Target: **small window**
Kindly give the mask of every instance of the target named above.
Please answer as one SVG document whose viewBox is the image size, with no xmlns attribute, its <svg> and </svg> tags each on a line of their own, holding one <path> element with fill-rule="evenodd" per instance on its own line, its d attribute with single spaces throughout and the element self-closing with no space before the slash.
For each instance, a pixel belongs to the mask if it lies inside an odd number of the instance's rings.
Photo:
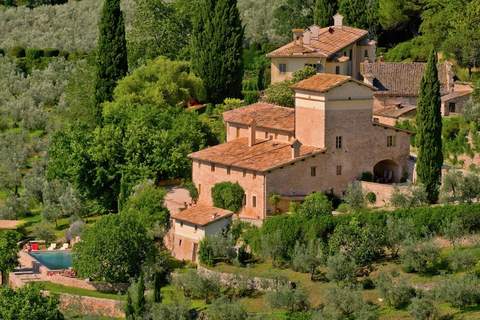
<svg viewBox="0 0 480 320">
<path fill-rule="evenodd" d="M 198 192 L 200 195 L 201 191 L 201 184 L 199 184 L 198 187 Z"/>
<path fill-rule="evenodd" d="M 387 147 L 395 147 L 396 143 L 395 138 L 395 136 L 387 136 Z"/>
<path fill-rule="evenodd" d="M 201 162 L 199 160 L 198 164 L 198 168 L 202 167 L 201 166 Z"/>
<path fill-rule="evenodd" d="M 231 168 L 229 167 L 227 167 L 227 175 L 230 175 Z"/>
<path fill-rule="evenodd" d="M 183 226 L 183 222 L 181 220 L 180 225 L 182 228 Z"/>
<path fill-rule="evenodd" d="M 194 227 L 194 231 L 197 232 L 198 228 L 198 227 L 196 224 Z"/>
<path fill-rule="evenodd" d="M 341 165 L 337 165 L 336 168 L 336 175 L 338 176 L 342 175 L 342 167 Z"/>
<path fill-rule="evenodd" d="M 246 204 L 247 198 L 248 197 L 244 194 L 242 202 L 243 206 L 247 205 Z"/>
<path fill-rule="evenodd" d="M 311 176 L 314 177 L 316 176 L 316 167 L 311 167 Z"/>
<path fill-rule="evenodd" d="M 337 136 L 336 139 L 336 149 L 342 149 L 342 136 Z"/>
<path fill-rule="evenodd" d="M 343 53 L 343 56 L 347 56 L 347 54 L 345 50 Z"/>
<path fill-rule="evenodd" d="M 252 207 L 254 207 L 255 209 L 256 205 L 256 196 L 252 196 Z"/>
<path fill-rule="evenodd" d="M 243 177 L 246 177 L 246 170 L 243 170 Z"/>
<path fill-rule="evenodd" d="M 335 70 L 336 74 L 340 74 L 340 66 L 336 66 Z"/>
<path fill-rule="evenodd" d="M 236 138 L 239 138 L 240 136 L 240 128 L 237 127 L 236 130 Z"/>
<path fill-rule="evenodd" d="M 369 58 L 368 50 L 365 50 L 364 52 L 364 56 L 365 58 Z"/>
<path fill-rule="evenodd" d="M 252 176 L 254 180 L 255 178 L 256 180 L 256 172 L 254 172 Z"/>
<path fill-rule="evenodd" d="M 448 108 L 450 113 L 456 113 L 456 104 L 452 102 L 450 102 Z"/>
<path fill-rule="evenodd" d="M 215 164 L 211 164 L 211 172 L 215 172 Z"/>
<path fill-rule="evenodd" d="M 268 132 L 265 132 L 265 136 L 264 134 L 265 139 L 268 139 Z"/>
<path fill-rule="evenodd" d="M 179 246 L 183 245 L 182 244 L 182 240 L 180 238 L 179 242 Z"/>
<path fill-rule="evenodd" d="M 275 133 L 275 139 L 278 139 L 278 133 Z"/>
<path fill-rule="evenodd" d="M 279 69 L 280 73 L 286 73 L 287 71 L 287 65 L 283 63 L 281 64 L 279 64 Z"/>
</svg>

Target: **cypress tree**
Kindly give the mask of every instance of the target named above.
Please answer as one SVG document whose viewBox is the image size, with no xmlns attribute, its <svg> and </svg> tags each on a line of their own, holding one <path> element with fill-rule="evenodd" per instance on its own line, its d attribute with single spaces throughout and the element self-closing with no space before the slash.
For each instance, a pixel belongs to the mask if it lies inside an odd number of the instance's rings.
<svg viewBox="0 0 480 320">
<path fill-rule="evenodd" d="M 113 92 L 117 81 L 125 76 L 128 70 L 127 50 L 125 36 L 125 31 L 124 18 L 120 6 L 120 0 L 105 0 L 103 6 L 101 18 L 99 26 L 99 35 L 97 47 L 97 53 L 96 62 L 97 66 L 95 84 L 95 99 L 97 110 L 97 120 L 101 123 L 102 112 L 101 111 L 101 103 L 112 100 Z"/>
<path fill-rule="evenodd" d="M 143 273 L 141 273 L 136 288 L 136 299 L 134 308 L 136 317 L 137 316 L 141 316 L 144 314 L 146 301 L 145 300 L 145 285 Z"/>
<path fill-rule="evenodd" d="M 125 307 L 125 317 L 127 320 L 131 320 L 134 319 L 134 310 L 131 296 L 130 291 L 127 291 L 127 299 Z"/>
<path fill-rule="evenodd" d="M 430 203 L 435 203 L 438 199 L 439 188 L 441 180 L 441 170 L 443 163 L 442 140 L 441 134 L 442 130 L 440 84 L 438 76 L 436 52 L 433 49 L 430 54 L 424 75 L 421 82 L 419 97 L 417 105 L 417 113 L 416 117 L 417 131 L 416 141 L 418 146 L 417 171 L 418 180 L 425 188 Z"/>
<path fill-rule="evenodd" d="M 195 73 L 203 79 L 207 91 L 207 95 L 211 102 L 220 103 L 227 97 L 237 98 L 241 97 L 242 85 L 244 70 L 242 51 L 244 36 L 244 29 L 242 25 L 236 0 L 202 0 L 199 6 L 198 11 L 193 23 L 192 46 L 192 67 Z"/>
<path fill-rule="evenodd" d="M 316 0 L 314 8 L 314 23 L 321 27 L 326 27 L 332 25 L 333 17 L 337 9 L 336 7 L 337 1 L 325 0 Z"/>
<path fill-rule="evenodd" d="M 162 275 L 160 272 L 156 272 L 154 275 L 154 302 L 156 303 L 160 303 L 162 300 L 161 292 L 162 282 Z"/>
</svg>

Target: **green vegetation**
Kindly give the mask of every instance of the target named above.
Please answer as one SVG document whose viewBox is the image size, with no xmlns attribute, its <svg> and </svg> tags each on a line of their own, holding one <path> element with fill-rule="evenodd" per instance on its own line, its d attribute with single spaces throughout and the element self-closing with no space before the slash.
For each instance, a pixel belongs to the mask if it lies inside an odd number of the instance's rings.
<svg viewBox="0 0 480 320">
<path fill-rule="evenodd" d="M 19 240 L 20 236 L 17 232 L 13 231 L 7 231 L 3 232 L 0 232 L 0 270 L 1 274 L 2 284 L 8 283 L 8 273 L 12 271 L 17 265 L 18 253 L 19 248 L 17 243 Z"/>
<path fill-rule="evenodd" d="M 237 183 L 225 182 L 214 184 L 211 191 L 213 203 L 216 207 L 229 210 L 237 214 L 243 206 L 243 202 L 245 197 L 245 192 L 241 186 Z"/>
<path fill-rule="evenodd" d="M 126 300 L 125 295 L 109 293 L 106 293 L 98 291 L 84 289 L 72 287 L 65 286 L 49 282 L 38 282 L 38 283 L 42 289 L 54 294 L 64 294 L 62 293 L 73 295 L 92 297 L 99 298 L 118 300 L 122 301 Z"/>
</svg>

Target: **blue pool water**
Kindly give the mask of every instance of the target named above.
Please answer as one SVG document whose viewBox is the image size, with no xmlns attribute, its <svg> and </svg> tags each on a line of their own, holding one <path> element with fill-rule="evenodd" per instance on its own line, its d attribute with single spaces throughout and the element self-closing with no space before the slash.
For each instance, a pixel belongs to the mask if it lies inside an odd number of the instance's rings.
<svg viewBox="0 0 480 320">
<path fill-rule="evenodd" d="M 51 270 L 67 269 L 72 266 L 72 256 L 71 252 L 67 251 L 60 251 L 50 252 L 47 251 L 43 252 L 32 252 L 30 253 L 37 261 Z"/>
</svg>

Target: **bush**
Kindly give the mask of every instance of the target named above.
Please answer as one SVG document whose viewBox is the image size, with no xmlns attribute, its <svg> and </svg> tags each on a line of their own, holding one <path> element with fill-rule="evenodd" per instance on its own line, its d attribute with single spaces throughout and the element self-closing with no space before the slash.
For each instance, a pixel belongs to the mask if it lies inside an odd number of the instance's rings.
<svg viewBox="0 0 480 320">
<path fill-rule="evenodd" d="M 362 172 L 362 173 L 359 178 L 360 181 L 372 182 L 374 177 L 372 172 L 366 171 L 367 172 Z"/>
<path fill-rule="evenodd" d="M 32 234 L 34 235 L 36 239 L 40 240 L 44 240 L 47 244 L 54 242 L 56 240 L 55 229 L 54 225 L 48 222 L 44 221 L 35 225 L 33 228 Z"/>
<path fill-rule="evenodd" d="M 305 66 L 305 67 L 301 69 L 294 72 L 293 74 L 292 81 L 295 83 L 311 77 L 317 74 L 317 71 L 311 66 Z"/>
<path fill-rule="evenodd" d="M 389 306 L 393 307 L 397 309 L 403 308 L 407 306 L 415 295 L 415 289 L 407 284 L 407 282 L 403 279 L 394 279 L 390 276 L 384 273 L 379 275 L 377 282 L 377 287 L 379 290 L 381 296 Z"/>
<path fill-rule="evenodd" d="M 360 183 L 356 181 L 354 182 L 349 184 L 345 193 L 343 200 L 349 205 L 351 209 L 356 210 L 363 208 L 365 204 L 365 200 L 362 188 Z"/>
<path fill-rule="evenodd" d="M 5 56 L 5 50 L 2 48 L 0 48 L 0 56 Z"/>
<path fill-rule="evenodd" d="M 204 299 L 206 303 L 211 303 L 209 302 L 220 297 L 221 293 L 221 289 L 219 279 L 215 277 L 205 277 L 199 276 L 196 270 L 191 269 L 186 272 L 179 274 L 175 277 L 173 282 L 175 286 L 181 289 L 186 297 L 193 299 Z"/>
<path fill-rule="evenodd" d="M 58 57 L 60 53 L 60 50 L 51 48 L 48 48 L 44 49 L 44 56 L 47 57 Z"/>
<path fill-rule="evenodd" d="M 211 306 L 207 307 L 206 313 L 208 317 L 208 320 L 222 320 L 226 319 L 237 320 L 244 320 L 248 318 L 248 315 L 243 306 L 237 303 L 232 302 L 225 298 L 221 298 L 214 301 Z"/>
<path fill-rule="evenodd" d="M 306 245 L 303 245 L 298 242 L 295 246 L 293 255 L 292 260 L 292 269 L 298 272 L 309 273 L 310 272 L 312 279 L 318 266 L 322 265 L 325 261 L 325 257 L 322 249 L 322 245 L 320 241 L 312 240 Z"/>
<path fill-rule="evenodd" d="M 34 48 L 29 48 L 27 49 L 26 50 L 26 58 L 31 61 L 39 59 L 44 56 L 44 51 L 40 49 Z"/>
<path fill-rule="evenodd" d="M 311 318 L 314 320 L 322 320 L 345 319 L 368 320 L 374 320 L 378 319 L 378 313 L 377 308 L 375 305 L 367 303 L 363 301 L 361 292 L 345 288 L 334 287 L 327 290 L 325 307 Z"/>
<path fill-rule="evenodd" d="M 367 277 L 361 281 L 362 289 L 367 290 L 371 290 L 376 288 L 376 286 L 374 282 L 371 278 Z"/>
<path fill-rule="evenodd" d="M 275 104 L 280 106 L 294 108 L 295 104 L 294 91 L 290 88 L 293 83 L 290 80 L 285 81 L 273 84 L 265 90 L 265 99 L 268 103 Z"/>
<path fill-rule="evenodd" d="M 334 282 L 340 283 L 343 285 L 350 286 L 356 283 L 357 279 L 356 273 L 357 271 L 357 266 L 353 260 L 347 256 L 339 252 L 337 255 L 331 256 L 327 259 L 327 267 L 328 269 L 326 275 L 327 279 Z"/>
<path fill-rule="evenodd" d="M 9 55 L 16 58 L 23 58 L 26 56 L 26 52 L 25 48 L 18 46 L 14 46 L 16 47 L 12 47 L 9 51 Z"/>
<path fill-rule="evenodd" d="M 325 194 L 318 192 L 314 192 L 309 195 L 305 198 L 298 211 L 298 213 L 307 219 L 311 219 L 319 216 L 326 215 L 331 215 L 333 209 L 331 201 L 327 198 Z"/>
<path fill-rule="evenodd" d="M 411 299 L 411 303 L 408 309 L 411 316 L 416 320 L 435 320 L 439 319 L 439 312 L 435 304 L 435 301 L 429 298 L 416 298 Z"/>
<path fill-rule="evenodd" d="M 476 305 L 480 303 L 480 278 L 472 274 L 468 274 L 461 277 L 452 277 L 441 284 L 438 288 L 438 294 L 441 298 L 450 303 L 455 307 L 463 308 Z"/>
<path fill-rule="evenodd" d="M 448 266 L 451 271 L 456 272 L 464 271 L 468 270 L 474 266 L 477 262 L 477 258 L 472 252 L 465 250 L 454 250 L 447 258 L 448 262 Z"/>
<path fill-rule="evenodd" d="M 308 310 L 310 305 L 308 299 L 308 295 L 303 290 L 299 288 L 293 289 L 290 286 L 286 285 L 269 292 L 266 295 L 266 300 L 270 307 L 274 308 L 278 308 L 285 309 L 291 312 L 304 311 Z"/>
<path fill-rule="evenodd" d="M 376 203 L 377 199 L 376 194 L 372 192 L 368 192 L 365 197 L 365 198 L 369 204 L 373 204 L 372 205 Z"/>
<path fill-rule="evenodd" d="M 228 236 L 221 234 L 210 236 L 205 237 L 200 243 L 199 250 L 199 259 L 202 264 L 209 266 L 213 266 L 217 262 L 221 261 L 229 263 L 232 263 L 236 256 L 234 245 L 235 245 L 234 241 Z"/>
<path fill-rule="evenodd" d="M 243 205 L 243 202 L 245 195 L 244 189 L 237 183 L 227 182 L 224 182 L 215 184 L 211 191 L 213 203 L 216 207 L 224 209 L 229 210 L 236 213 L 239 212 Z"/>
<path fill-rule="evenodd" d="M 430 242 L 425 242 L 423 243 L 416 243 L 410 244 L 405 246 L 404 250 L 401 252 L 400 257 L 404 270 L 409 273 L 413 272 L 417 272 L 423 274 L 433 274 L 437 272 L 441 262 L 440 255 L 440 250 L 434 243 Z"/>
<path fill-rule="evenodd" d="M 242 91 L 242 92 L 244 99 L 245 104 L 253 104 L 257 102 L 259 100 L 260 96 L 260 92 L 258 91 Z"/>
</svg>

